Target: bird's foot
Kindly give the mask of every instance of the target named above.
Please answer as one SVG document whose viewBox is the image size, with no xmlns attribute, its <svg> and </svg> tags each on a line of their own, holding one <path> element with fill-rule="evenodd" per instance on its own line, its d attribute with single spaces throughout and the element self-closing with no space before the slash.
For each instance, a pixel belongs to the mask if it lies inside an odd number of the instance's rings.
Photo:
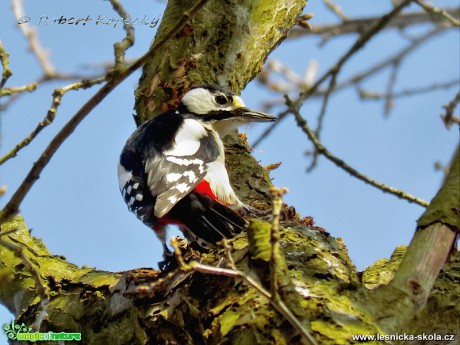
<svg viewBox="0 0 460 345">
<path fill-rule="evenodd" d="M 165 245 L 162 247 L 164 248 L 163 253 L 163 261 L 158 262 L 158 266 L 160 270 L 164 273 L 170 272 L 178 267 L 178 263 L 174 253 Z"/>
</svg>

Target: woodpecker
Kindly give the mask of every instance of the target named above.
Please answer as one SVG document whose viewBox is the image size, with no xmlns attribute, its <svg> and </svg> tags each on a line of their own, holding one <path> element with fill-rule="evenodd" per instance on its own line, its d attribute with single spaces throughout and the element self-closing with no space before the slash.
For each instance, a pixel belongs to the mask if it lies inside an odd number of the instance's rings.
<svg viewBox="0 0 460 345">
<path fill-rule="evenodd" d="M 171 269 L 175 264 L 175 257 L 166 244 L 166 225 L 177 224 L 187 239 L 206 249 L 213 247 L 215 243 L 225 238 L 230 238 L 245 229 L 246 222 L 235 210 L 246 206 L 239 200 L 231 185 L 225 165 L 224 145 L 222 139 L 228 132 L 245 123 L 276 121 L 275 117 L 246 108 L 242 98 L 227 89 L 215 86 L 197 86 L 186 92 L 176 110 L 170 110 L 141 125 L 128 139 L 122 151 L 118 167 L 119 187 L 127 206 L 142 222 L 153 230 L 162 243 L 164 261 L 159 262 L 159 268 L 163 271 Z"/>
</svg>

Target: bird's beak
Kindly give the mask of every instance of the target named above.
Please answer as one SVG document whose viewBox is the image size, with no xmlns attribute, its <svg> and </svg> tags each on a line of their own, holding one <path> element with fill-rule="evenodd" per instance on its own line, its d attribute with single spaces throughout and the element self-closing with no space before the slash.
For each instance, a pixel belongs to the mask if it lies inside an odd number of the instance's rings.
<svg viewBox="0 0 460 345">
<path fill-rule="evenodd" d="M 239 109 L 242 119 L 248 122 L 273 122 L 277 120 L 277 118 L 268 114 L 251 110 L 247 108 L 244 107 Z"/>
</svg>

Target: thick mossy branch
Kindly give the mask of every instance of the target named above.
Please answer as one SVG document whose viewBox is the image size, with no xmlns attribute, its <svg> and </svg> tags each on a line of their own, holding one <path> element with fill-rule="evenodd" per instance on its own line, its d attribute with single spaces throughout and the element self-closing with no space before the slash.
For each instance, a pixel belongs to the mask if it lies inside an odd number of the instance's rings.
<svg viewBox="0 0 460 345">
<path fill-rule="evenodd" d="M 251 150 L 245 138 L 235 133 L 226 136 L 225 145 L 226 165 L 229 172 L 230 180 L 236 192 L 242 201 L 249 204 L 258 209 L 263 210 L 270 208 L 270 194 L 269 190 L 272 185 L 267 171 L 261 166 L 257 162 L 250 152 Z"/>
<path fill-rule="evenodd" d="M 299 344 L 300 339 L 286 320 L 274 310 L 269 301 L 256 290 L 244 284 L 240 279 L 206 274 L 177 272 L 168 277 L 160 276 L 158 271 L 143 269 L 114 273 L 98 271 L 92 268 L 80 268 L 67 262 L 62 257 L 51 255 L 41 241 L 32 237 L 21 219 L 16 217 L 3 231 L 17 230 L 2 237 L 14 243 L 22 243 L 28 259 L 38 269 L 50 292 L 50 302 L 47 308 L 48 318 L 42 323 L 40 331 L 69 332 L 81 332 L 85 344 L 164 344 L 168 343 L 191 344 Z M 279 279 L 284 286 L 280 293 L 282 299 L 300 320 L 309 320 L 313 335 L 320 344 L 353 344 L 352 335 L 382 333 L 378 311 L 386 310 L 395 300 L 393 291 L 381 295 L 377 304 L 372 294 L 362 283 L 348 256 L 345 246 L 326 232 L 300 225 L 298 218 L 282 221 L 280 232 L 280 246 L 283 252 L 279 264 L 283 269 Z M 0 301 L 19 317 L 15 321 L 29 325 L 33 323 L 39 308 L 39 299 L 32 276 L 17 257 L 6 248 L 0 246 Z M 408 328 L 429 333 L 444 328 L 451 331 L 458 321 L 458 269 L 459 259 L 457 254 L 452 261 L 453 269 L 447 266 L 435 286 L 426 310 L 436 311 L 436 318 L 428 314 L 400 327 L 401 332 Z M 269 242 L 270 223 L 255 220 L 250 228 L 249 247 L 246 234 L 241 234 L 230 242 L 237 268 L 268 286 Z M 187 259 L 199 260 L 204 264 L 217 267 L 225 264 L 225 247 L 201 256 L 185 245 L 182 256 Z M 375 275 L 391 275 L 401 256 L 395 254 L 388 265 L 381 265 L 380 273 L 374 269 Z M 398 317 L 405 308 L 394 312 Z"/>
<path fill-rule="evenodd" d="M 399 290 L 405 295 L 401 298 L 407 305 L 406 311 L 410 311 L 415 314 L 420 312 L 426 304 L 432 288 L 454 245 L 460 229 L 460 153 L 458 149 L 452 162 L 450 171 L 440 190 L 434 198 L 427 209 L 418 222 L 418 228 L 391 283 L 391 287 Z M 393 328 L 395 323 L 387 319 L 389 330 Z M 409 312 L 407 321 L 411 320 L 412 316 Z"/>
<path fill-rule="evenodd" d="M 441 188 L 431 202 L 429 207 L 420 218 L 417 223 L 418 228 L 422 229 L 436 222 L 439 222 L 444 224 L 454 231 L 460 233 L 460 150 L 458 147 L 452 161 L 450 171 L 445 180 Z"/>
</svg>

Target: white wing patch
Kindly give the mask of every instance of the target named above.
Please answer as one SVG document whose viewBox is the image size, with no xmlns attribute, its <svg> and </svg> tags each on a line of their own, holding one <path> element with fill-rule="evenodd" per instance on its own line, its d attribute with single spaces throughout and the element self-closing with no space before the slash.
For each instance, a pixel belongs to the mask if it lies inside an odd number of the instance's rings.
<svg viewBox="0 0 460 345">
<path fill-rule="evenodd" d="M 179 173 L 170 173 L 166 175 L 166 178 L 167 182 L 175 182 L 179 180 L 179 178 L 183 175 Z"/>
<path fill-rule="evenodd" d="M 180 192 L 183 193 L 187 192 L 189 188 L 189 185 L 185 183 L 180 183 L 173 187 L 176 189 Z"/>
<path fill-rule="evenodd" d="M 166 159 L 167 160 L 173 163 L 183 166 L 197 165 L 199 170 L 200 174 L 204 172 L 204 161 L 200 159 L 194 159 L 180 158 L 172 156 L 167 156 Z"/>
<path fill-rule="evenodd" d="M 158 195 L 156 200 L 154 213 L 157 218 L 160 218 L 169 212 L 174 205 L 194 188 L 202 180 L 205 173 L 205 162 L 200 159 L 189 159 L 173 157 L 166 157 L 167 160 L 187 169 L 182 173 L 168 173 L 165 177 L 169 186 L 169 188 Z"/>
<path fill-rule="evenodd" d="M 183 175 L 186 177 L 188 177 L 190 183 L 191 183 L 196 180 L 196 174 L 192 171 L 186 171 Z"/>
<path fill-rule="evenodd" d="M 200 139 L 208 135 L 205 129 L 198 121 L 191 119 L 185 119 L 183 124 L 177 133 L 175 137 L 175 142 L 172 148 L 168 150 L 163 152 L 165 156 L 176 156 L 180 157 L 185 156 L 190 156 L 196 153 L 200 146 Z"/>
<path fill-rule="evenodd" d="M 165 151 L 161 152 L 161 156 L 155 156 L 145 162 L 144 170 L 147 175 L 147 185 L 152 196 L 156 198 L 154 209 L 154 217 L 160 218 L 167 214 L 182 198 L 193 190 L 198 185 L 205 175 L 209 163 L 215 160 L 217 156 L 223 156 L 223 148 L 219 144 L 219 140 L 214 137 L 218 134 L 213 134 L 211 130 L 205 128 L 200 122 L 192 119 L 184 119 L 183 123 L 176 134 L 172 147 Z"/>
</svg>

